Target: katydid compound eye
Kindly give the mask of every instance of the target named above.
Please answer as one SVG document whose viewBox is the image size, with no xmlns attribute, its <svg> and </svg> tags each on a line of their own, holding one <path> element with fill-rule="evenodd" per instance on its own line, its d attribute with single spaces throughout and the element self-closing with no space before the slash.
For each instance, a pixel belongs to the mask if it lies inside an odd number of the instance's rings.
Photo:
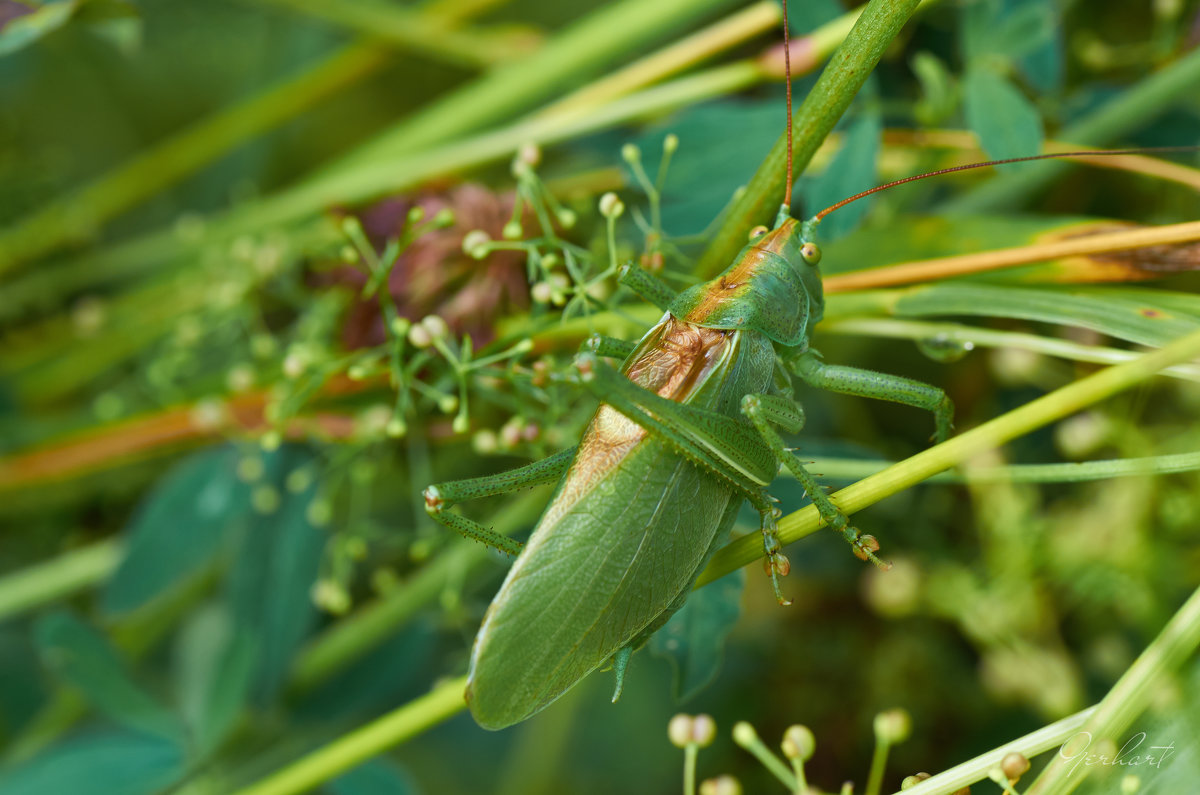
<svg viewBox="0 0 1200 795">
<path fill-rule="evenodd" d="M 752 241 L 757 238 L 767 233 L 768 229 L 765 225 L 758 225 L 751 229 L 747 238 Z"/>
<path fill-rule="evenodd" d="M 811 242 L 803 244 L 801 248 L 801 255 L 808 264 L 815 267 L 819 262 L 821 258 L 821 249 L 814 243 Z"/>
</svg>

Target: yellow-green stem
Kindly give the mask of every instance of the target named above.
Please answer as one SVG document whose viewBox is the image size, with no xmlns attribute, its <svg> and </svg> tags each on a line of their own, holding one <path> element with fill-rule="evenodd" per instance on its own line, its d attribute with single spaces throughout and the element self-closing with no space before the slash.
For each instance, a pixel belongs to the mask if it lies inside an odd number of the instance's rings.
<svg viewBox="0 0 1200 795">
<path fill-rule="evenodd" d="M 1200 332 L 1194 332 L 1160 349 L 1144 355 L 1133 361 L 1105 369 L 1033 401 L 839 491 L 831 497 L 843 512 L 853 513 L 914 485 L 937 473 L 948 469 L 981 452 L 995 447 L 1140 383 L 1167 367 L 1187 361 L 1200 355 Z M 717 552 L 697 582 L 697 588 L 762 556 L 762 541 L 756 533 L 736 540 Z M 779 538 L 786 544 L 815 532 L 822 524 L 817 508 L 810 505 L 783 518 L 778 525 Z"/>
<path fill-rule="evenodd" d="M 306 791 L 353 768 L 363 762 L 447 719 L 465 708 L 464 693 L 467 677 L 460 677 L 442 683 L 429 693 L 394 710 L 333 742 L 318 749 L 256 783 L 237 791 L 234 795 L 287 795 Z"/>
</svg>

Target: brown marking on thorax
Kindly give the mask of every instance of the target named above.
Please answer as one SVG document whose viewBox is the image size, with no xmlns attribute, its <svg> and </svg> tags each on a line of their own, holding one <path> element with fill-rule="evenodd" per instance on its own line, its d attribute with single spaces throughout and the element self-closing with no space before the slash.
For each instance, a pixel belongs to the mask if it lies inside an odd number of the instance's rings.
<svg viewBox="0 0 1200 795">
<path fill-rule="evenodd" d="M 701 327 L 670 317 L 661 326 L 657 341 L 624 369 L 625 375 L 639 385 L 671 400 L 682 401 L 689 397 L 720 357 L 733 332 Z M 602 404 L 588 427 L 561 493 L 543 517 L 543 523 L 555 521 L 588 490 L 595 479 L 616 466 L 646 436 L 647 430 L 606 404 Z"/>
<path fill-rule="evenodd" d="M 752 281 L 760 267 L 766 262 L 769 252 L 758 249 L 751 249 L 740 257 L 738 261 L 727 271 L 709 284 L 708 292 L 704 296 L 682 319 L 690 323 L 704 323 L 720 305 L 728 301 L 738 299 L 746 286 Z"/>
</svg>

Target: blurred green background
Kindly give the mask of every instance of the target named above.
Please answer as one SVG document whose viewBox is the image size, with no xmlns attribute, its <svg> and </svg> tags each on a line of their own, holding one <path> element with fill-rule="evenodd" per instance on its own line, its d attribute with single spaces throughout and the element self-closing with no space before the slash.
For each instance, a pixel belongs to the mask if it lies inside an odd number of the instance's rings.
<svg viewBox="0 0 1200 795">
<path fill-rule="evenodd" d="M 209 0 L 0 1 L 0 793 L 234 793 L 464 673 L 473 636 L 508 562 L 434 525 L 419 497 L 427 483 L 494 473 L 561 450 L 576 441 L 595 404 L 568 379 L 572 353 L 591 330 L 635 339 L 657 314 L 614 288 L 608 264 L 636 259 L 683 287 L 722 212 L 783 129 L 777 6 L 731 2 L 555 3 L 532 0 Z M 899 707 L 911 717 L 911 736 L 892 750 L 883 791 L 917 771 L 937 772 L 1098 702 L 1200 583 L 1196 463 L 1181 471 L 1083 482 L 924 483 L 856 515 L 855 524 L 880 538 L 892 571 L 865 568 L 829 533 L 791 546 L 790 609 L 778 608 L 758 567 L 712 585 L 703 641 L 685 656 L 699 692 L 677 704 L 669 660 L 644 650 L 635 655 L 620 703 L 610 705 L 611 675 L 596 673 L 536 718 L 499 734 L 480 730 L 465 712 L 422 724 L 396 748 L 319 787 L 335 794 L 678 792 L 683 754 L 667 741 L 667 722 L 679 711 L 714 715 L 719 739 L 699 755 L 700 778 L 732 773 L 749 793 L 784 789 L 728 735 L 734 721 L 749 720 L 771 747 L 791 723 L 809 725 L 817 739 L 807 778 L 827 791 L 868 778 L 877 713 Z M 799 216 L 884 180 L 960 162 L 1037 153 L 1044 139 L 1099 146 L 1194 145 L 1200 138 L 1200 21 L 1196 2 L 928 2 L 909 22 L 798 189 Z M 824 273 L 1023 244 L 1094 218 L 1153 225 L 1196 220 L 1198 179 L 1059 165 L 927 180 L 853 206 L 824 223 Z M 1049 263 L 974 281 L 973 302 L 938 311 L 944 292 L 913 292 L 926 317 L 1100 351 L 1159 345 L 1200 327 L 1195 247 L 1124 270 L 1105 286 L 1074 287 L 1070 263 Z M 900 292 L 830 298 L 828 331 L 813 340 L 828 360 L 902 374 L 945 387 L 956 403 L 959 429 L 980 424 L 1095 369 L 1085 358 L 891 333 L 870 322 L 899 314 Z M 1196 374 L 1185 368 L 1023 438 L 976 466 L 1146 457 L 1151 470 L 1198 448 Z M 834 486 L 856 479 L 854 461 L 897 460 L 927 447 L 931 422 L 915 410 L 802 389 L 809 427 L 793 441 Z M 1115 792 L 1132 772 L 1142 792 L 1187 792 L 1200 775 L 1195 712 L 1200 666 L 1187 654 L 1151 684 L 1151 708 L 1125 731 L 1178 750 L 1162 767 L 1095 765 L 1087 791 Z M 798 102 L 842 34 L 845 8 L 827 0 L 791 4 Z M 468 515 L 522 538 L 550 496 L 546 488 L 463 507 Z M 673 43 L 685 58 L 668 72 L 634 65 L 631 83 L 554 108 L 554 103 Z M 482 227 L 495 243 L 515 219 L 526 242 L 493 246 L 481 261 L 461 250 L 464 233 Z M 680 139 L 654 201 L 621 146 L 634 142 L 651 183 L 658 177 L 666 133 Z M 611 236 L 596 201 L 614 190 L 628 206 Z M 771 487 L 787 514 L 806 504 L 798 484 L 784 477 Z M 511 161 L 526 141 L 542 142 L 532 173 L 514 176 Z M 722 43 L 711 48 L 688 36 L 703 28 Z M 746 510 L 736 532 L 758 526 Z"/>
</svg>

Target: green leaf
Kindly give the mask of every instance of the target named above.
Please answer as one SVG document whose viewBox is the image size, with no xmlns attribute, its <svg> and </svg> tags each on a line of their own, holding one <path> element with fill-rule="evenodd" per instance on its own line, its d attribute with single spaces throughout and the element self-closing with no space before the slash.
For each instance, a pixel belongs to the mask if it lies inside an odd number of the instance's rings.
<svg viewBox="0 0 1200 795">
<path fill-rule="evenodd" d="M 161 738 L 142 734 L 122 732 L 108 732 L 81 737 L 54 745 L 44 753 L 0 777 L 0 795 L 52 795 L 72 793 L 91 795 L 148 795 L 159 792 L 179 779 L 183 771 L 183 756 L 178 746 Z"/>
<path fill-rule="evenodd" d="M 682 608 L 650 639 L 651 654 L 668 659 L 675 671 L 674 694 L 677 700 L 686 701 L 703 689 L 716 675 L 720 667 L 725 640 L 740 615 L 740 600 L 745 581 L 744 570 L 739 570 L 708 586 L 692 593 Z"/>
<path fill-rule="evenodd" d="M 891 290 L 832 296 L 827 306 L 829 317 L 858 313 L 883 313 L 904 317 L 922 317 L 956 315 L 1013 318 L 1086 328 L 1139 344 L 1161 346 L 1200 327 L 1200 299 L 1193 295 L 1131 288 L 1036 288 L 946 283 Z"/>
<path fill-rule="evenodd" d="M 317 614 L 310 597 L 311 588 L 316 579 L 326 538 L 324 533 L 308 521 L 307 510 L 316 493 L 318 479 L 314 478 L 304 490 L 297 493 L 284 487 L 288 473 L 313 467 L 315 460 L 311 453 L 299 446 L 287 445 L 276 451 L 274 464 L 279 468 L 279 479 L 276 487 L 263 483 L 259 488 L 274 489 L 277 502 L 270 511 L 256 515 L 253 522 L 240 533 L 234 564 L 227 581 L 229 606 L 238 631 L 252 636 L 259 645 L 254 690 L 261 702 L 269 701 L 278 690 L 293 654 L 316 622 Z"/>
<path fill-rule="evenodd" d="M 44 664 L 63 680 L 79 689 L 87 700 L 98 710 L 124 726 L 175 740 L 182 738 L 181 727 L 176 717 L 134 682 L 121 659 L 103 636 L 68 612 L 54 612 L 40 619 L 34 629 L 36 642 Z"/>
<path fill-rule="evenodd" d="M 367 762 L 330 782 L 326 789 L 332 795 L 416 795 L 419 791 L 406 772 L 394 765 L 378 759 Z"/>
<path fill-rule="evenodd" d="M 240 455 L 231 445 L 195 453 L 173 468 L 156 486 L 125 531 L 129 539 L 127 555 L 107 586 L 102 601 L 108 614 L 118 614 L 133 610 L 210 563 L 233 527 L 247 518 L 252 487 L 238 479 L 237 468 Z"/>
<path fill-rule="evenodd" d="M 197 611 L 181 631 L 176 650 L 176 678 L 181 710 L 190 730 L 190 734 L 199 752 L 203 753 L 216 747 L 227 733 L 248 698 L 256 656 L 256 645 L 252 636 L 237 630 L 230 615 L 222 606 L 211 605 Z"/>
<path fill-rule="evenodd" d="M 967 68 L 964 83 L 964 103 L 968 126 L 978 136 L 981 145 L 990 159 L 1004 159 L 1036 154 L 1040 151 L 1043 138 L 1043 129 L 1041 119 L 1035 107 L 1005 78 L 985 66 L 972 63 Z"/>
</svg>

